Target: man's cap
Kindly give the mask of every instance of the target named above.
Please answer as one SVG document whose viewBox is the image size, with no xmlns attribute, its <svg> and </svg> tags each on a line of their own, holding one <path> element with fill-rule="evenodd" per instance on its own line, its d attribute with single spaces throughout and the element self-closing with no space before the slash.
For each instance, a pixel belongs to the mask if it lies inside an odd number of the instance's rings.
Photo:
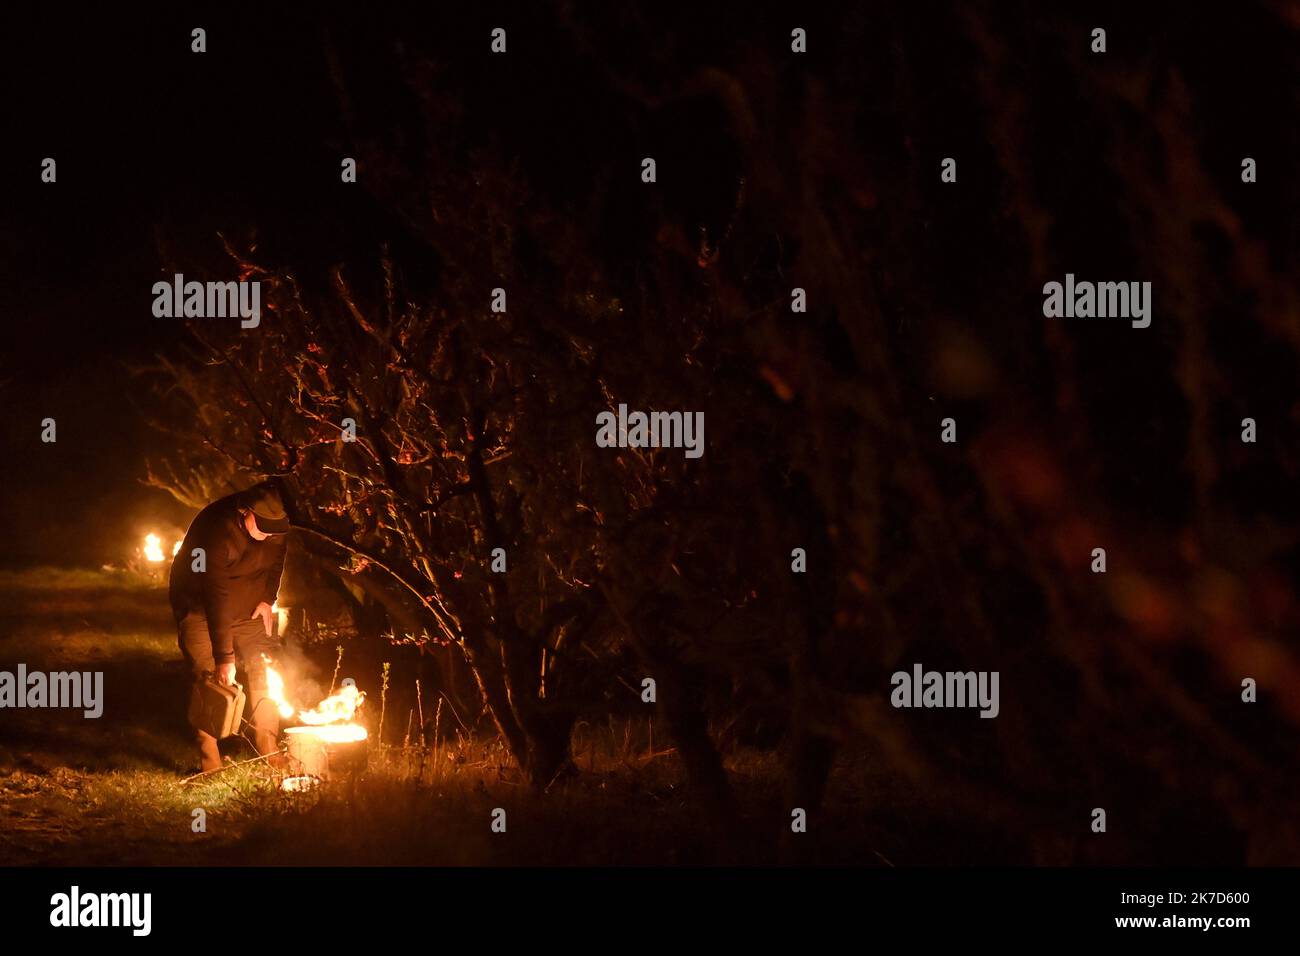
<svg viewBox="0 0 1300 956">
<path fill-rule="evenodd" d="M 258 530 L 265 534 L 287 534 L 290 530 L 290 523 L 278 491 L 273 487 L 266 483 L 249 488 L 245 495 L 244 506 L 252 510 Z"/>
</svg>

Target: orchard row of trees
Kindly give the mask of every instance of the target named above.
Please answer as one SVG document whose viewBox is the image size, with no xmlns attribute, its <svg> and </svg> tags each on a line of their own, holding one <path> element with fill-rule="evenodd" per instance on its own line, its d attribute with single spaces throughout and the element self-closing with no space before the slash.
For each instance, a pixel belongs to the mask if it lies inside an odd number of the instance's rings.
<svg viewBox="0 0 1300 956">
<path fill-rule="evenodd" d="M 1097 66 L 1084 44 L 1027 58 L 1025 27 L 990 11 L 924 24 L 908 13 L 846 14 L 835 47 L 803 62 L 756 27 L 699 52 L 681 25 L 661 45 L 621 44 L 649 27 L 631 10 L 593 26 L 558 8 L 534 24 L 529 51 L 491 74 L 467 53 L 435 54 L 378 39 L 394 75 L 367 73 L 376 50 L 335 36 L 326 46 L 360 186 L 387 217 L 371 258 L 337 264 L 323 282 L 227 236 L 238 277 L 261 281 L 267 312 L 258 330 L 196 323 L 194 353 L 161 364 L 155 407 L 176 439 L 159 481 L 227 488 L 266 474 L 281 480 L 300 532 L 376 585 L 393 612 L 461 651 L 490 715 L 520 766 L 541 786 L 567 766 L 569 733 L 580 714 L 635 711 L 646 676 L 656 679 L 657 708 L 700 795 L 724 814 L 734 803 L 715 734 L 720 723 L 786 755 L 791 805 L 816 805 L 839 745 L 864 746 L 899 772 L 998 822 L 1043 820 L 1071 794 L 1113 777 L 1174 789 L 1213 777 L 1201 797 L 1249 831 L 1257 805 L 1279 799 L 1297 764 L 1278 727 L 1300 719 L 1294 700 L 1267 704 L 1279 723 L 1241 726 L 1237 688 L 1243 675 L 1280 688 L 1300 676 L 1279 629 L 1294 622 L 1295 501 L 1244 502 L 1243 489 L 1270 496 L 1297 473 L 1280 382 L 1297 366 L 1296 291 L 1248 231 L 1212 145 L 1188 130 L 1189 102 L 1227 122 L 1225 108 L 1172 64 Z M 1125 262 L 1156 283 L 1156 322 L 1145 334 L 1042 321 L 1039 287 L 1066 270 L 1126 278 Z M 888 708 L 889 673 L 919 660 L 930 668 L 1000 670 L 1004 701 L 998 720 L 910 724 Z M 695 462 L 674 449 L 597 448 L 595 415 L 623 401 L 633 408 L 705 412 L 707 452 Z M 1240 301 L 1239 285 L 1255 298 L 1231 320 L 1251 346 L 1220 352 L 1205 301 Z M 1259 445 L 1243 448 L 1230 423 L 1249 404 L 1279 423 Z M 1130 161 L 1154 139 L 1182 178 L 1174 190 L 1163 167 Z M 1040 143 L 1092 157 L 1051 177 Z M 394 128 L 364 119 L 382 101 L 403 108 Z M 1074 97 L 1073 127 L 1055 122 L 1046 101 Z M 940 183 L 940 157 L 959 152 L 957 183 Z M 1270 351 L 1273 376 L 1257 374 L 1251 347 Z M 657 158 L 658 183 L 640 182 L 640 157 Z M 1106 576 L 1087 567 L 1097 545 L 1111 556 Z M 939 442 L 941 418 L 957 419 L 958 442 Z M 791 312 L 793 289 L 806 290 L 808 312 Z M 794 548 L 807 553 L 807 573 L 791 569 Z M 1206 227 L 1227 244 L 1198 242 Z M 508 570 L 489 568 L 500 547 Z"/>
</svg>

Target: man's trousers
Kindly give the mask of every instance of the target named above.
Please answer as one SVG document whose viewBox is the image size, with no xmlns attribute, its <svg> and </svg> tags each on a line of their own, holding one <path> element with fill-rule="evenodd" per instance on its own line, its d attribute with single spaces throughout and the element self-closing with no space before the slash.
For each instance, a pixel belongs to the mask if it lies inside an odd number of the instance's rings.
<svg viewBox="0 0 1300 956">
<path fill-rule="evenodd" d="M 247 720 L 253 731 L 253 741 L 259 754 L 275 753 L 278 749 L 279 713 L 276 705 L 267 695 L 268 688 L 265 657 L 274 659 L 279 650 L 279 639 L 266 634 L 261 616 L 234 623 L 232 627 L 235 653 L 243 662 L 247 683 L 246 694 L 251 715 Z M 200 611 L 190 611 L 179 623 L 178 644 L 191 669 L 194 681 L 200 681 L 213 675 L 216 667 L 206 616 Z M 196 739 L 200 749 L 202 769 L 209 770 L 221 766 L 215 739 L 205 732 L 195 729 Z"/>
</svg>

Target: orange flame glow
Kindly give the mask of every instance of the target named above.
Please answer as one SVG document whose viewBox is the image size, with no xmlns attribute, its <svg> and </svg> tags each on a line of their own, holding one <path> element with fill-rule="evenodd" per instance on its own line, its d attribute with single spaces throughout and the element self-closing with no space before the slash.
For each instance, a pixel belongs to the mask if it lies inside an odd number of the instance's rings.
<svg viewBox="0 0 1300 956">
<path fill-rule="evenodd" d="M 286 734 L 308 734 L 316 737 L 326 743 L 345 743 L 356 742 L 366 739 L 368 735 L 366 728 L 358 724 L 352 723 L 332 724 L 321 726 L 298 726 L 286 728 Z"/>
<path fill-rule="evenodd" d="M 164 559 L 160 536 L 150 533 L 145 536 L 145 542 L 143 548 L 143 553 L 146 560 L 152 563 L 162 562 Z"/>
<path fill-rule="evenodd" d="M 288 733 L 313 732 L 328 742 L 349 742 L 365 739 L 367 732 L 361 725 L 351 722 L 356 710 L 365 699 L 365 694 L 352 685 L 346 685 L 338 693 L 325 698 L 312 710 L 297 710 L 287 699 L 283 677 L 276 671 L 268 655 L 262 655 L 267 667 L 267 695 L 276 705 L 281 716 L 286 719 L 296 717 L 300 723 L 308 726 L 287 728 Z"/>
<path fill-rule="evenodd" d="M 282 718 L 290 718 L 294 715 L 295 709 L 289 702 L 285 694 L 285 687 L 283 678 L 271 665 L 271 659 L 264 653 L 263 660 L 267 665 L 266 669 L 267 679 L 267 695 L 276 705 Z"/>
<path fill-rule="evenodd" d="M 366 696 L 353 685 L 343 686 L 340 692 L 324 699 L 312 711 L 299 711 L 298 718 L 301 723 L 309 725 L 322 725 L 350 721 L 356 709 Z"/>
</svg>

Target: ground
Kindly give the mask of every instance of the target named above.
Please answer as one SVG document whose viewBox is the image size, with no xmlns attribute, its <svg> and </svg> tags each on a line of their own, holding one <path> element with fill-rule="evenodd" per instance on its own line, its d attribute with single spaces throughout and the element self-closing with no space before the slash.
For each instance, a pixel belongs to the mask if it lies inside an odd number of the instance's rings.
<svg viewBox="0 0 1300 956">
<path fill-rule="evenodd" d="M 121 572 L 32 569 L 0 573 L 0 669 L 103 671 L 105 710 L 97 720 L 69 710 L 0 710 L 0 865 L 261 864 L 521 864 L 770 862 L 789 859 L 788 812 L 782 808 L 776 762 L 738 753 L 728 758 L 752 832 L 723 840 L 687 799 L 675 753 L 659 738 L 651 749 L 647 724 L 578 729 L 574 745 L 578 772 L 539 795 L 523 781 L 495 740 L 455 740 L 432 749 L 389 745 L 373 755 L 366 775 L 312 794 L 281 794 L 274 773 L 259 765 L 236 767 L 208 781 L 184 782 L 197 769 L 183 716 L 187 682 L 162 584 Z M 822 862 L 886 864 L 890 839 L 871 830 L 861 804 L 840 780 L 837 831 L 853 840 L 807 840 L 807 851 Z M 507 833 L 493 833 L 489 825 L 495 808 L 506 809 Z M 206 832 L 193 832 L 193 811 L 201 807 L 207 815 Z M 232 759 L 250 756 L 238 740 L 226 742 Z"/>
</svg>

